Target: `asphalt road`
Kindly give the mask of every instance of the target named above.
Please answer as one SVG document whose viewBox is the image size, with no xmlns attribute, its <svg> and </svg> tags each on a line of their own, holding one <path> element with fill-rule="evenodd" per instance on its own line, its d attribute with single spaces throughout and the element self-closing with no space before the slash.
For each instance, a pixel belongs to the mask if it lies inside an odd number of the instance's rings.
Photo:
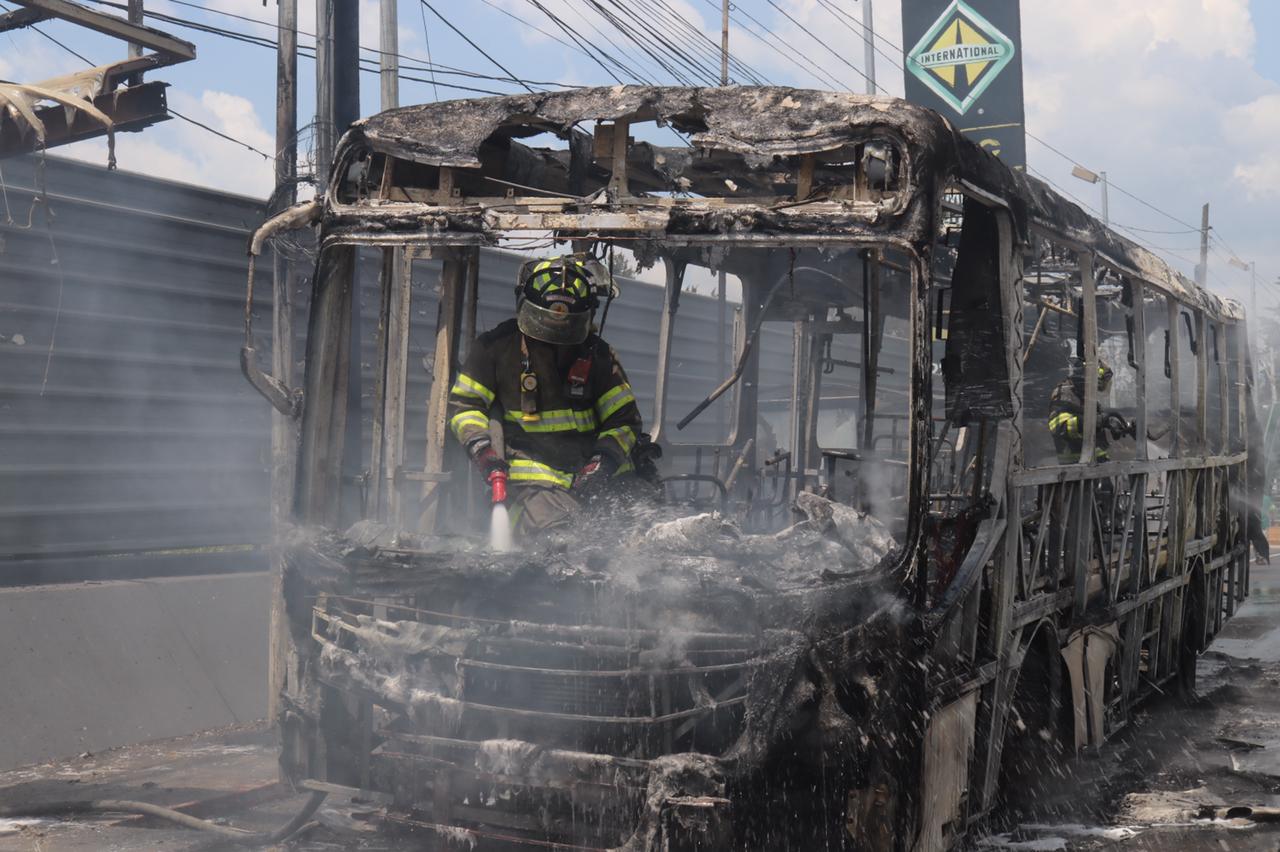
<svg viewBox="0 0 1280 852">
<path fill-rule="evenodd" d="M 1280 561 L 1271 566 L 1253 566 L 1250 597 L 1198 662 L 1196 699 L 1189 702 L 1171 696 L 1140 709 L 1137 721 L 1097 755 L 1076 758 L 1063 795 L 1045 803 L 1035 817 L 1010 831 L 973 839 L 972 849 L 1054 850 L 1109 850 L 1177 852 L 1277 852 L 1280 848 L 1280 824 L 1248 819 L 1205 819 L 1204 812 L 1231 807 L 1280 808 Z"/>
</svg>

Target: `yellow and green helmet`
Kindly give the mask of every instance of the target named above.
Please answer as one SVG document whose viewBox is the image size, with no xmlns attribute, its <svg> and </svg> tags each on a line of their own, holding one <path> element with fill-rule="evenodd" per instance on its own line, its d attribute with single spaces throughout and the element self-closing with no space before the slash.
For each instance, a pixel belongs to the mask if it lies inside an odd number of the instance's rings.
<svg viewBox="0 0 1280 852">
<path fill-rule="evenodd" d="M 560 345 L 577 345 L 586 339 L 598 301 L 592 268 L 582 259 L 573 254 L 529 261 L 521 267 L 516 285 L 517 321 L 521 332 L 534 339 Z"/>
</svg>

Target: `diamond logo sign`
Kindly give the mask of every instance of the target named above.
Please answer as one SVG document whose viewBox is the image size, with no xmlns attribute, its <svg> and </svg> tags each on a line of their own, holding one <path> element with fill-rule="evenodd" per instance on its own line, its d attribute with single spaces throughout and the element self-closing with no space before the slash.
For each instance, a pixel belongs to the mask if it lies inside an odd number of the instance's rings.
<svg viewBox="0 0 1280 852">
<path fill-rule="evenodd" d="M 1011 40 L 963 0 L 954 0 L 909 53 L 907 57 L 907 69 L 945 102 L 962 115 L 966 113 L 1015 57 L 1015 45 Z"/>
</svg>

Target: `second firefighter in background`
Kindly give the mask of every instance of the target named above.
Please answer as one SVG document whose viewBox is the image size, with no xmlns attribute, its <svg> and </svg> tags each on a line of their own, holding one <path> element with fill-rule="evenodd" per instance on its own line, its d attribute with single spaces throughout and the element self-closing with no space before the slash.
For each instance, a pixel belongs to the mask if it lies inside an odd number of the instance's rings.
<svg viewBox="0 0 1280 852">
<path fill-rule="evenodd" d="M 449 400 L 450 427 L 486 480 L 497 470 L 507 471 L 514 531 L 523 536 L 566 524 L 581 513 L 582 506 L 610 487 L 615 477 L 630 472 L 632 454 L 643 428 L 633 391 L 613 350 L 591 328 L 601 296 L 615 292 L 607 271 L 597 261 L 569 255 L 524 263 L 516 284 L 517 316 L 478 336 L 452 387 Z M 490 417 L 501 424 L 503 452 L 499 453 L 489 429 Z"/>
<path fill-rule="evenodd" d="M 1059 464 L 1075 464 L 1081 462 L 1084 434 L 1085 379 L 1081 372 L 1060 382 L 1052 392 L 1050 407 L 1049 430 L 1053 438 Z M 1097 384 L 1098 395 L 1095 437 L 1095 462 L 1107 462 L 1110 458 L 1110 441 L 1135 434 L 1133 425 L 1118 411 L 1104 409 L 1101 401 L 1109 391 L 1114 373 L 1105 362 L 1099 362 Z"/>
</svg>

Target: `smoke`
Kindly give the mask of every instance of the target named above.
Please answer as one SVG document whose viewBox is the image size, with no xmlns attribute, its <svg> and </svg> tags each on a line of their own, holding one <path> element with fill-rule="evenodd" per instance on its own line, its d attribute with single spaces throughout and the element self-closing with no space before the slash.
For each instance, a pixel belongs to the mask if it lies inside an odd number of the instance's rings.
<svg viewBox="0 0 1280 852">
<path fill-rule="evenodd" d="M 7 573 L 11 581 L 35 582 L 263 568 L 252 548 L 268 540 L 269 409 L 241 378 L 237 361 L 243 312 L 245 238 L 264 215 L 259 203 L 54 158 L 33 156 L 5 161 L 4 181 L 15 222 L 1 226 L 0 274 L 7 282 L 8 309 L 0 329 L 9 363 L 3 383 L 9 402 L 5 492 L 14 511 L 0 528 L 6 556 L 24 558 Z M 257 327 L 269 328 L 270 304 L 258 303 Z"/>
</svg>

